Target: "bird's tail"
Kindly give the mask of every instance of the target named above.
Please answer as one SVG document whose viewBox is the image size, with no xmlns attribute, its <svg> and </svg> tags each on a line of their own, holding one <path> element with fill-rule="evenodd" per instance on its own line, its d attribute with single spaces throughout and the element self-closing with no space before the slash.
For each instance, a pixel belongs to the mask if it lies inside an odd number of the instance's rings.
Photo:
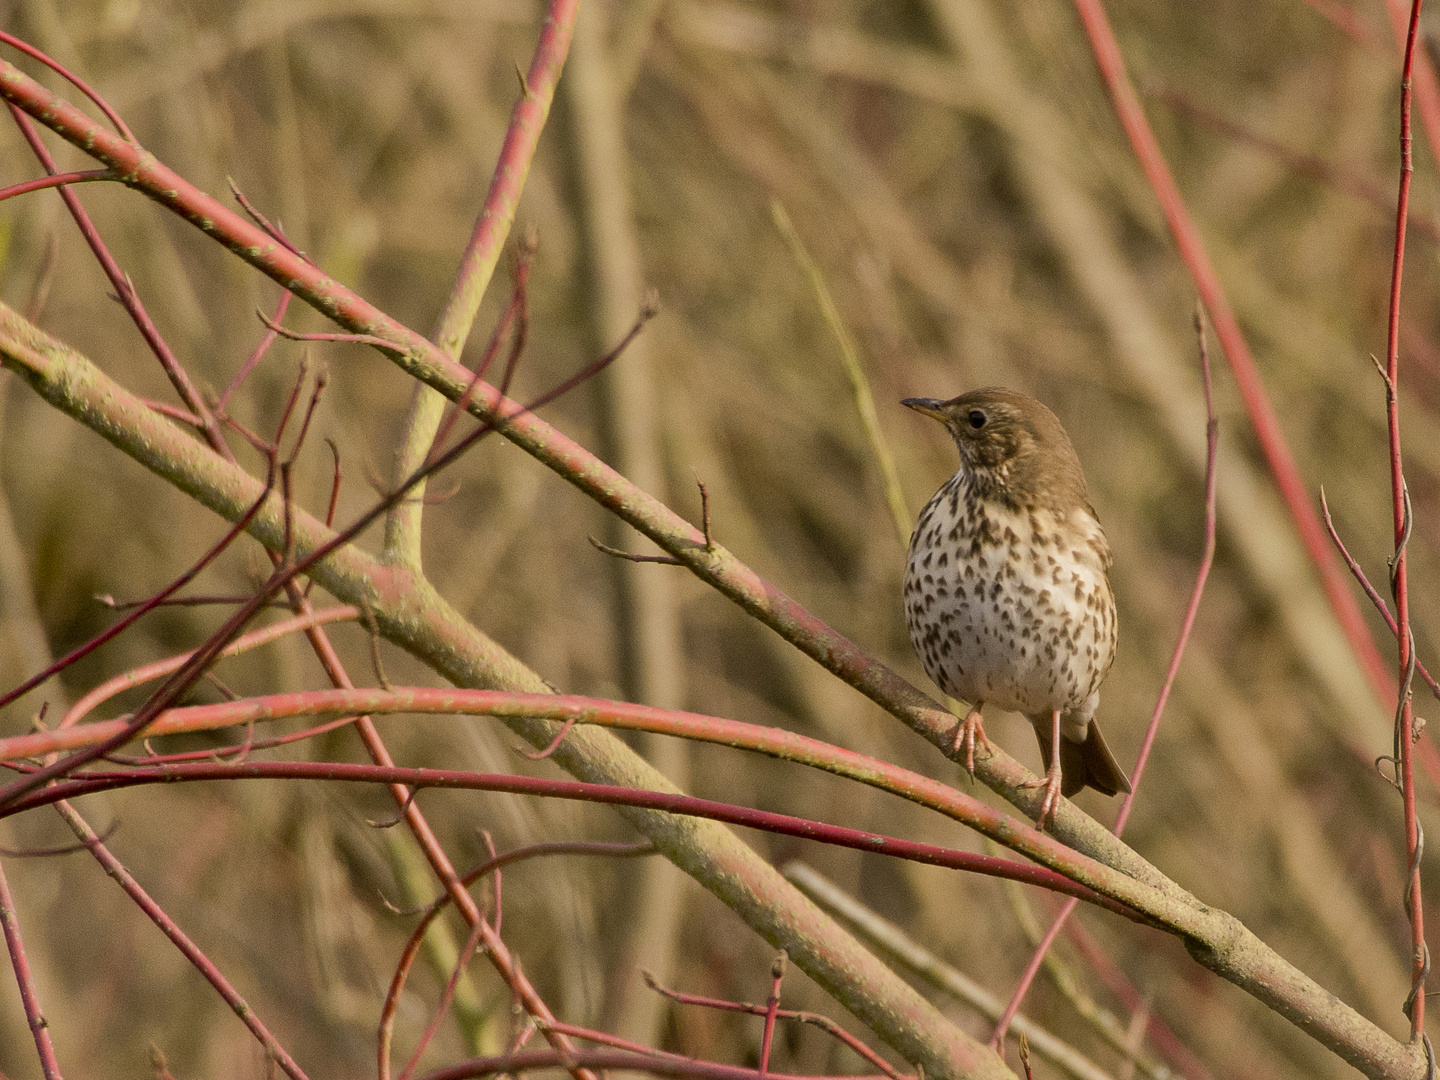
<svg viewBox="0 0 1440 1080">
<path fill-rule="evenodd" d="M 1083 743 L 1061 737 L 1060 752 L 1062 779 L 1062 793 L 1068 798 L 1088 786 L 1110 797 L 1122 791 L 1129 794 L 1132 789 L 1128 778 L 1108 747 L 1100 731 L 1098 723 L 1093 720 L 1089 723 L 1087 737 Z M 1041 735 L 1039 741 L 1045 767 L 1049 767 L 1051 756 L 1050 739 Z"/>
</svg>

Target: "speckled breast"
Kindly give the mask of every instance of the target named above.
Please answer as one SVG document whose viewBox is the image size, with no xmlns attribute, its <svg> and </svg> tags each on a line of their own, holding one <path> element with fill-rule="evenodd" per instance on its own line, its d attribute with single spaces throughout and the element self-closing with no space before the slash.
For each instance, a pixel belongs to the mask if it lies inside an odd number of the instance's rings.
<svg viewBox="0 0 1440 1080">
<path fill-rule="evenodd" d="M 922 512 L 912 536 L 904 584 L 905 609 L 911 638 L 930 678 L 954 697 L 1030 714 L 1077 710 L 1095 693 L 1113 661 L 1116 635 L 1115 605 L 1106 574 L 1105 543 L 1098 522 L 1085 509 L 1077 509 L 1064 520 L 1044 509 L 1014 509 L 993 501 L 972 503 L 966 497 L 963 470 L 939 490 Z"/>
</svg>

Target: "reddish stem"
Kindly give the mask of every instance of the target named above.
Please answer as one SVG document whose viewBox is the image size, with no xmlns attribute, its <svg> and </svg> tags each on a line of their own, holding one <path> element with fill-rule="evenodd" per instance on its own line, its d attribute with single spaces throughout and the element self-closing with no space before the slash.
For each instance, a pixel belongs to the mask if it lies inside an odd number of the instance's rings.
<svg viewBox="0 0 1440 1080">
<path fill-rule="evenodd" d="M 324 332 L 308 333 L 291 330 L 281 325 L 277 319 L 272 319 L 257 309 L 256 313 L 267 329 L 289 340 L 300 342 L 315 342 L 360 344 L 393 351 L 397 349 L 396 344 L 383 338 L 363 333 L 338 333 Z"/>
<path fill-rule="evenodd" d="M 17 913 L 3 868 L 0 863 L 0 921 L 27 1021 L 46 1080 L 61 1080 L 61 1073 L 50 1036 L 47 1022 L 43 1016 L 18 921 Z"/>
<path fill-rule="evenodd" d="M 1329 603 L 1377 698 L 1389 702 L 1395 691 L 1388 669 L 1365 624 L 1361 610 L 1350 591 L 1309 498 L 1306 484 L 1293 458 L 1237 320 L 1127 74 L 1121 52 L 1100 0 L 1074 0 L 1119 118 L 1161 206 L 1180 253 L 1191 274 L 1229 362 L 1259 442 L 1306 551 L 1321 578 Z"/>
<path fill-rule="evenodd" d="M 254 728 L 248 727 L 246 740 L 241 743 L 201 750 L 162 755 L 152 754 L 141 757 L 129 757 L 117 754 L 106 755 L 105 760 L 140 767 L 151 767 L 173 763 L 206 760 L 221 760 L 238 756 L 238 760 L 244 760 L 251 752 L 283 746 L 317 737 L 339 728 L 355 724 L 359 718 L 355 716 L 344 716 L 303 730 L 255 742 L 251 737 Z"/>
<path fill-rule="evenodd" d="M 1440 86 L 1428 55 L 1423 48 L 1409 51 L 1411 12 L 1403 0 L 1386 0 L 1386 7 L 1394 33 L 1395 43 L 1405 67 L 1401 74 L 1412 83 L 1426 136 L 1433 156 L 1440 161 Z"/>
<path fill-rule="evenodd" d="M 533 248 L 528 245 L 521 248 L 515 271 L 515 284 L 511 298 L 495 327 L 480 360 L 475 367 L 473 376 L 462 395 L 454 403 L 434 436 L 428 456 L 437 454 L 444 445 L 460 416 L 466 412 L 478 386 L 484 380 L 500 349 L 526 302 L 526 291 Z M 517 336 L 517 349 L 512 349 L 512 356 L 518 356 L 518 348 L 523 341 Z"/>
<path fill-rule="evenodd" d="M 552 780 L 506 774 L 325 762 L 242 762 L 169 765 L 151 769 L 95 770 L 62 780 L 13 800 L 0 813 L 1 818 L 83 794 L 161 783 L 256 779 L 295 779 L 388 784 L 407 787 L 493 791 L 642 808 L 704 818 L 903 859 L 1010 879 L 1084 899 L 1139 923 L 1154 925 L 1150 916 L 1043 867 L 730 804 L 671 793 L 605 784 Z M 496 939 L 485 947 L 502 947 Z M 465 894 L 470 908 L 475 902 Z"/>
<path fill-rule="evenodd" d="M 0 707 L 8 705 L 61 671 L 116 637 L 141 617 L 160 605 L 169 597 L 192 580 L 211 562 L 242 532 L 270 495 L 271 487 L 268 483 L 262 494 L 231 528 L 226 535 L 193 565 L 151 599 L 120 620 L 117 624 L 76 648 L 15 688 L 0 697 Z"/>
<path fill-rule="evenodd" d="M 197 415 L 179 407 L 156 400 L 141 398 L 145 405 L 152 410 L 200 431 L 205 430 L 205 421 Z"/>
<path fill-rule="evenodd" d="M 1320 493 L 1322 512 L 1327 532 L 1351 573 L 1381 615 L 1392 635 L 1398 635 L 1398 627 L 1395 619 L 1383 597 L 1370 581 L 1362 568 L 1341 539 L 1331 517 L 1323 488 Z M 1436 696 L 1440 700 L 1440 684 L 1416 656 L 1417 670 Z"/>
<path fill-rule="evenodd" d="M 250 355 L 242 365 L 230 383 L 216 401 L 215 411 L 224 414 L 231 398 L 249 376 L 267 352 L 279 334 L 278 327 L 285 315 L 293 295 L 289 290 L 282 290 L 274 315 L 267 319 L 262 315 L 262 321 L 266 326 L 266 332 Z"/>
<path fill-rule="evenodd" d="M 37 190 L 79 183 L 117 179 L 110 169 L 99 169 L 55 174 L 15 184 L 0 190 L 0 201 Z"/>
<path fill-rule="evenodd" d="M 56 803 L 58 811 L 105 871 L 215 989 L 266 1050 L 267 1055 L 293 1080 L 308 1080 L 306 1074 L 258 1018 L 252 1008 L 218 968 L 163 910 L 110 851 L 81 815 L 65 799 Z"/>
<path fill-rule="evenodd" d="M 86 82 L 37 48 L 11 34 L 0 31 L 0 40 L 22 52 L 53 70 L 77 88 L 95 104 L 123 137 L 129 142 L 138 145 L 138 141 L 118 113 L 93 89 Z"/>
<path fill-rule="evenodd" d="M 580 722 L 694 739 L 772 755 L 874 786 L 942 813 L 1070 879 L 1096 887 L 1112 873 L 1055 839 L 957 789 L 893 764 L 785 730 L 728 719 L 615 701 L 561 695 L 405 687 L 387 689 L 308 691 L 172 710 L 158 717 L 148 730 L 151 735 L 187 733 L 277 719 L 332 714 L 406 713 L 452 715 L 491 715 Z M 127 721 L 120 719 L 0 740 L 0 763 L 93 744 L 123 730 Z"/>
<path fill-rule="evenodd" d="M 1397 755 L 1404 803 L 1405 831 L 1410 868 L 1406 900 L 1411 926 L 1412 964 L 1412 988 L 1405 1004 L 1411 1024 L 1412 1041 L 1424 1036 L 1425 981 L 1429 968 L 1428 948 L 1425 942 L 1420 863 L 1424 840 L 1417 812 L 1414 773 L 1414 726 L 1410 692 L 1414 671 L 1414 644 L 1411 630 L 1407 583 L 1407 543 L 1411 525 L 1410 506 L 1403 473 L 1398 405 L 1400 306 L 1403 275 L 1406 226 L 1413 169 L 1411 122 L 1412 82 L 1422 0 L 1412 0 L 1402 75 L 1400 131 L 1401 161 L 1390 294 L 1386 362 L 1386 394 L 1395 553 L 1390 574 L 1397 630 L 1400 691 L 1396 722 Z"/>
<path fill-rule="evenodd" d="M 220 427 L 185 369 L 162 336 L 139 298 L 130 279 L 120 268 L 76 194 L 67 186 L 60 186 L 59 193 L 77 226 L 129 315 L 184 403 L 200 419 L 212 448 L 225 455 L 229 454 Z M 59 172 L 55 160 L 41 139 L 30 117 L 11 103 L 10 111 L 30 147 L 47 172 L 53 175 Z"/>
<path fill-rule="evenodd" d="M 194 655 L 193 651 L 141 666 L 113 677 L 90 691 L 72 706 L 61 719 L 56 728 L 63 729 L 75 725 L 99 705 L 128 689 L 162 677 L 177 670 Z M 239 637 L 220 653 L 221 658 L 233 656 L 276 640 L 288 634 L 328 622 L 358 619 L 360 610 L 350 605 L 342 605 L 284 619 Z"/>
<path fill-rule="evenodd" d="M 489 926 L 482 918 L 473 928 L 459 955 L 456 964 L 432 1013 L 432 1017 L 401 1074 L 399 1080 L 410 1080 L 419 1061 L 437 1033 L 446 1016 L 460 979 Z M 389 1080 L 388 1062 L 382 1060 L 381 1080 Z"/>
</svg>

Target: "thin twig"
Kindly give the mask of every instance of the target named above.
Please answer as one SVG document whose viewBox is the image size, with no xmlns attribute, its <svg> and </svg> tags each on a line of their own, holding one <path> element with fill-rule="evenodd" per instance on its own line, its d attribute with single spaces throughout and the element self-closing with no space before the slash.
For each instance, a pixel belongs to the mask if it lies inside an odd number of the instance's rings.
<svg viewBox="0 0 1440 1080">
<path fill-rule="evenodd" d="M 387 690 L 393 689 L 388 679 L 384 668 L 380 651 L 380 634 L 379 627 L 368 599 L 361 604 L 362 621 L 368 633 L 371 661 L 376 680 L 380 686 Z"/>
<path fill-rule="evenodd" d="M 218 968 L 144 889 L 127 869 L 109 850 L 83 817 L 65 800 L 61 800 L 55 805 L 62 818 L 104 869 L 107 875 L 119 885 L 136 905 L 176 946 L 185 957 L 206 979 L 262 1045 L 267 1053 L 292 1080 L 308 1080 L 304 1071 L 261 1021 L 251 1007 Z"/>
<path fill-rule="evenodd" d="M 192 580 L 222 552 L 248 525 L 272 493 L 273 477 L 266 485 L 261 495 L 221 539 L 187 570 L 158 593 L 148 602 L 131 613 L 114 626 L 79 646 L 18 686 L 0 697 L 0 707 L 6 706 L 119 635 L 141 617 L 160 605 L 174 593 Z"/>
<path fill-rule="evenodd" d="M 227 182 L 236 201 L 253 221 L 270 236 L 292 253 L 313 265 L 313 260 L 307 255 L 292 244 L 281 227 L 270 222 L 246 197 L 232 178 L 227 176 Z"/>
<path fill-rule="evenodd" d="M 532 237 L 520 245 L 515 261 L 514 284 L 511 298 L 500 318 L 465 390 L 451 408 L 436 432 L 427 458 L 437 454 L 448 439 L 450 432 L 461 415 L 467 412 L 474 394 L 487 375 L 505 338 L 515 325 L 527 303 L 527 282 L 536 245 Z M 508 384 L 523 344 L 523 335 L 517 333 L 505 377 Z"/>
<path fill-rule="evenodd" d="M 58 191 L 76 225 L 136 327 L 184 403 L 202 422 L 201 426 L 213 448 L 225 452 L 222 432 L 192 380 L 155 325 L 128 276 L 120 268 L 76 194 L 69 186 L 61 186 Z M 48 174 L 58 174 L 58 167 L 53 156 L 40 138 L 31 118 L 11 103 L 9 109 L 27 143 Z M 132 144 L 135 139 L 122 129 Z"/>
<path fill-rule="evenodd" d="M 1362 568 L 1339 536 L 1328 507 L 1324 485 L 1320 489 L 1320 500 L 1323 520 L 1328 534 L 1353 576 L 1381 615 L 1393 636 L 1398 633 L 1397 624 L 1387 602 L 1370 581 Z M 1436 698 L 1440 700 L 1440 683 L 1417 658 L 1417 670 L 1429 686 Z"/>
<path fill-rule="evenodd" d="M 0 867 L 0 922 L 26 1018 L 46 1080 L 63 1080 L 45 1018 L 41 1009 L 33 975 L 20 930 L 16 908 L 2 864 Z"/>
<path fill-rule="evenodd" d="M 194 652 L 186 653 L 139 667 L 115 676 L 91 690 L 72 706 L 60 721 L 58 727 L 64 729 L 76 724 L 102 703 L 126 690 L 171 673 L 184 664 Z M 285 635 L 329 622 L 353 620 L 359 616 L 359 609 L 349 605 L 340 605 L 281 620 L 241 636 L 223 650 L 219 657 L 227 658 L 269 643 Z"/>
<path fill-rule="evenodd" d="M 0 857 L 11 858 L 46 858 L 62 856 L 91 850 L 94 842 L 87 840 L 82 840 L 75 844 L 61 845 L 44 848 L 35 848 L 15 849 L 0 847 Z M 119 831 L 120 821 L 116 817 L 97 838 L 98 842 L 107 842 Z"/>
<path fill-rule="evenodd" d="M 253 598 L 249 595 L 241 594 L 224 595 L 218 594 L 202 594 L 168 598 L 153 607 L 234 605 L 244 603 Z M 150 600 L 141 600 L 121 601 L 108 594 L 95 594 L 93 599 L 108 608 L 121 611 L 134 609 L 151 604 Z M 266 605 L 268 607 L 286 607 L 279 602 Z"/>
<path fill-rule="evenodd" d="M 0 32 L 0 40 L 17 49 L 48 67 L 77 88 L 96 105 L 125 140 L 131 144 L 138 145 L 138 141 L 118 113 L 112 106 L 82 79 L 37 48 L 19 38 L 4 32 Z"/>
<path fill-rule="evenodd" d="M 636 563 L 652 563 L 681 566 L 685 564 L 682 561 L 670 555 L 658 554 L 644 554 L 627 552 L 607 545 L 592 536 L 587 535 L 587 539 L 591 545 L 602 553 Z"/>
<path fill-rule="evenodd" d="M 274 315 L 265 319 L 267 330 L 215 403 L 215 411 L 222 414 L 226 411 L 229 401 L 264 357 L 279 334 L 278 326 L 284 318 L 293 295 L 288 289 L 282 289 Z"/>
<path fill-rule="evenodd" d="M 111 169 L 99 169 L 56 174 L 19 183 L 0 189 L 0 201 L 26 193 L 47 188 L 82 183 L 117 179 L 116 174 Z"/>
<path fill-rule="evenodd" d="M 378 830 L 384 830 L 392 828 L 404 822 L 416 797 L 423 788 L 417 786 L 409 789 L 409 793 L 403 803 L 399 808 L 397 814 L 390 818 L 381 820 L 365 819 L 367 825 Z"/>
<path fill-rule="evenodd" d="M 572 717 L 564 722 L 552 740 L 544 749 L 537 751 L 527 751 L 523 749 L 517 750 L 522 756 L 533 761 L 542 760 L 551 756 L 559 748 L 565 737 L 576 723 L 578 718 Z"/>
<path fill-rule="evenodd" d="M 278 335 L 294 341 L 311 342 L 352 343 L 371 346 L 391 354 L 401 354 L 404 348 L 394 342 L 374 335 L 354 333 L 305 333 L 294 331 L 284 327 L 257 308 L 255 313 L 268 329 Z"/>
<path fill-rule="evenodd" d="M 1425 836 L 1417 812 L 1414 770 L 1414 742 L 1417 737 L 1411 699 L 1411 686 L 1416 664 L 1407 585 L 1407 546 L 1412 524 L 1411 508 L 1403 471 L 1398 402 L 1400 307 L 1411 180 L 1413 172 L 1411 122 L 1412 82 L 1422 0 L 1412 1 L 1401 83 L 1400 135 L 1401 159 L 1390 294 L 1385 379 L 1395 554 L 1391 563 L 1391 589 L 1395 604 L 1396 637 L 1398 642 L 1399 689 L 1395 715 L 1395 753 L 1402 791 L 1409 866 L 1405 905 L 1411 923 L 1412 985 L 1403 1008 L 1411 1023 L 1412 1042 L 1424 1038 L 1425 984 L 1431 964 L 1424 932 L 1421 872 Z"/>
<path fill-rule="evenodd" d="M 715 549 L 715 542 L 712 536 L 710 502 L 708 489 L 697 473 L 695 478 L 701 501 L 702 531 L 704 538 L 706 551 L 712 553 Z"/>
</svg>

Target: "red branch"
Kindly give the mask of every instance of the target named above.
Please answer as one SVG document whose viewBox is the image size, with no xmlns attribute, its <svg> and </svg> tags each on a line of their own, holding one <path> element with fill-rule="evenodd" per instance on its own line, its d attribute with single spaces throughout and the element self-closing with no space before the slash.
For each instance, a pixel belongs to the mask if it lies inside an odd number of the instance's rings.
<svg viewBox="0 0 1440 1080">
<path fill-rule="evenodd" d="M 137 142 L 133 134 L 118 113 L 95 91 L 86 82 L 40 50 L 19 38 L 0 30 L 0 40 L 50 68 L 72 84 L 90 99 L 102 112 L 124 138 L 131 143 Z"/>
<path fill-rule="evenodd" d="M 41 1010 L 31 970 L 18 923 L 17 914 L 4 871 L 0 865 L 0 922 L 28 1025 L 31 1031 L 46 1080 L 61 1080 L 61 1074 L 46 1021 Z"/>
<path fill-rule="evenodd" d="M 986 855 L 952 849 L 696 797 L 612 785 L 464 771 L 322 762 L 246 762 L 179 764 L 150 768 L 86 772 L 12 800 L 0 814 L 0 818 L 85 794 L 145 785 L 183 782 L 282 779 L 375 783 L 421 788 L 495 791 L 632 807 L 692 816 L 899 858 L 1019 881 L 1083 899 L 1145 925 L 1156 925 L 1150 916 L 1048 869 Z"/>
<path fill-rule="evenodd" d="M 1119 118 L 1161 206 L 1180 253 L 1193 278 L 1234 375 L 1259 442 L 1306 551 L 1316 569 L 1336 617 L 1376 696 L 1388 703 L 1396 691 L 1387 666 L 1367 628 L 1360 609 L 1335 558 L 1257 370 L 1255 362 L 1204 245 L 1130 81 L 1119 47 L 1100 0 L 1074 0 Z M 1433 779 L 1440 784 L 1440 753 L 1433 763 L 1426 762 Z"/>
<path fill-rule="evenodd" d="M 117 179 L 110 169 L 98 169 L 55 174 L 15 184 L 0 190 L 0 201 L 23 194 L 42 189 L 73 184 Z"/>
<path fill-rule="evenodd" d="M 139 297 L 128 274 L 124 273 L 104 242 L 93 222 L 70 186 L 60 186 L 59 193 L 87 244 L 109 280 L 117 296 L 179 395 L 191 412 L 200 419 L 210 445 L 223 454 L 229 454 L 219 426 L 184 367 L 164 339 Z M 54 158 L 41 140 L 32 119 L 12 103 L 10 110 L 27 143 L 48 173 L 57 175 L 58 167 Z"/>
<path fill-rule="evenodd" d="M 1424 49 L 1407 52 L 1411 38 L 1409 28 L 1412 14 L 1403 0 L 1386 0 L 1385 4 L 1394 33 L 1395 43 L 1407 71 L 1406 80 L 1412 82 L 1425 132 L 1433 155 L 1440 161 L 1440 86 L 1428 55 Z"/>
<path fill-rule="evenodd" d="M 195 654 L 191 651 L 138 667 L 113 677 L 88 692 L 69 709 L 56 726 L 61 729 L 73 726 L 104 702 L 127 690 L 162 677 L 177 670 Z M 350 605 L 340 605 L 290 617 L 240 636 L 220 653 L 220 658 L 226 658 L 273 641 L 288 634 L 326 623 L 359 619 L 360 610 Z M 41 750 L 29 756 L 38 756 L 48 751 Z M 52 749 L 65 749 L 58 746 Z"/>
<path fill-rule="evenodd" d="M 293 1080 L 309 1080 L 304 1071 L 259 1019 L 252 1008 L 219 969 L 145 890 L 122 863 L 113 855 L 85 820 L 66 800 L 57 802 L 57 809 L 105 871 L 215 989 L 265 1049 L 267 1055 Z"/>
<path fill-rule="evenodd" d="M 271 720 L 327 715 L 403 713 L 451 715 L 490 715 L 579 722 L 693 739 L 768 754 L 864 783 L 926 806 L 1067 877 L 1097 887 L 1112 872 L 1050 836 L 956 788 L 891 763 L 784 730 L 730 719 L 623 702 L 573 696 L 477 690 L 404 687 L 400 688 L 296 692 L 172 710 L 157 717 L 148 731 L 152 735 L 190 733 Z M 0 740 L 0 762 L 44 755 L 105 740 L 126 728 L 124 718 Z M 164 759 L 149 759 L 142 764 L 157 765 Z"/>
<path fill-rule="evenodd" d="M 1414 644 L 1409 615 L 1406 548 L 1411 526 L 1411 510 L 1403 473 L 1398 404 L 1400 309 L 1407 218 L 1413 169 L 1411 123 L 1412 80 L 1422 0 L 1413 0 L 1405 49 L 1402 77 L 1400 131 L 1401 160 L 1390 295 L 1385 377 L 1395 552 L 1391 566 L 1391 587 L 1395 602 L 1400 690 L 1396 719 L 1396 755 L 1404 801 L 1405 833 L 1410 862 L 1405 902 L 1411 921 L 1412 987 L 1404 1007 L 1411 1021 L 1412 1041 L 1424 1037 L 1425 982 L 1429 968 L 1428 948 L 1425 941 L 1420 868 L 1423 840 L 1416 804 L 1413 751 L 1416 736 L 1410 693 L 1415 667 Z M 1434 1058 L 1426 1036 L 1426 1049 L 1433 1066 Z"/>
</svg>

